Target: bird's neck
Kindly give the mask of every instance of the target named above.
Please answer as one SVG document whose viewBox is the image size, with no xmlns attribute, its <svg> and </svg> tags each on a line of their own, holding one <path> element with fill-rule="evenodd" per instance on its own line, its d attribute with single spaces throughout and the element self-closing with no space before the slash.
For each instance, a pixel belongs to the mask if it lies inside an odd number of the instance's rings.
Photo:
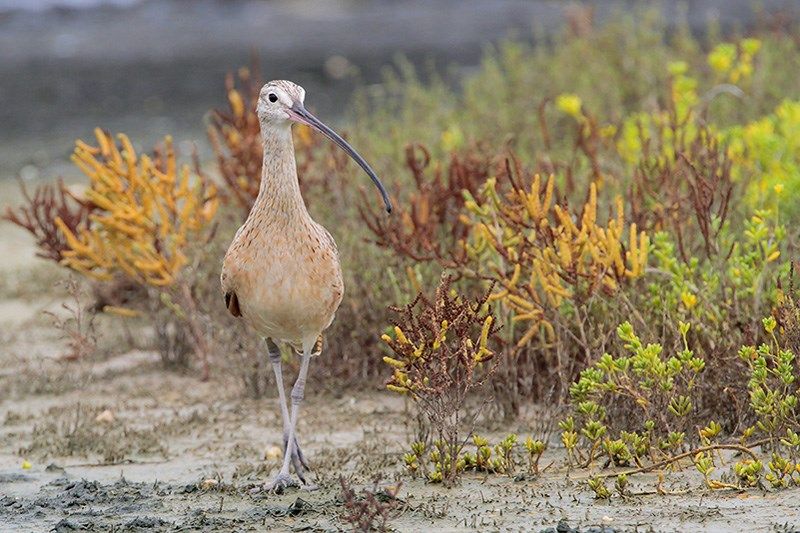
<svg viewBox="0 0 800 533">
<path fill-rule="evenodd" d="M 263 151 L 263 159 L 262 174 L 259 192 L 250 215 L 256 213 L 272 222 L 277 221 L 293 223 L 310 218 L 300 191 L 297 174 L 294 148 L 290 126 L 275 127 L 262 125 Z"/>
</svg>

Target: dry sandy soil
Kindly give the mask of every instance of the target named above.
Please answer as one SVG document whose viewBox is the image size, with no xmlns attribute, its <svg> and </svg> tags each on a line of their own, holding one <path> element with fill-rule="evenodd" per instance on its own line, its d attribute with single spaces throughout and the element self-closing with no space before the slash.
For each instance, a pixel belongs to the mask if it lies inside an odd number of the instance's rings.
<svg viewBox="0 0 800 533">
<path fill-rule="evenodd" d="M 632 490 L 643 494 L 624 500 L 596 501 L 584 482 L 586 472 L 566 472 L 556 438 L 541 464 L 552 464 L 539 478 L 467 475 L 456 488 L 447 489 L 405 477 L 400 466 L 404 444 L 410 440 L 404 401 L 379 390 L 309 393 L 298 432 L 313 468 L 311 478 L 319 490 L 292 489 L 279 496 L 253 497 L 248 490 L 273 475 L 279 467 L 274 448 L 280 445 L 281 431 L 276 399 L 248 400 L 218 362 L 212 380 L 203 384 L 195 375 L 165 371 L 154 353 L 123 348 L 125 333 L 117 318 L 100 321 L 99 351 L 86 361 L 61 361 L 65 341 L 43 310 L 58 312 L 65 293 L 52 285 L 60 272 L 31 258 L 34 251 L 25 236 L 7 225 L 0 225 L 0 255 L 3 259 L 0 297 L 0 531 L 333 531 L 350 529 L 343 515 L 339 476 L 345 476 L 357 491 L 373 486 L 372 479 L 381 475 L 381 488 L 402 481 L 391 526 L 399 531 L 575 531 L 601 531 L 603 527 L 621 531 L 792 531 L 800 529 L 800 489 L 772 492 L 708 492 L 691 471 L 670 475 L 667 487 L 686 494 L 662 497 L 654 493 L 654 475 L 634 480 Z M 527 435 L 543 425 L 533 411 L 509 428 L 481 427 L 480 431 L 497 439 L 510 430 Z"/>
</svg>

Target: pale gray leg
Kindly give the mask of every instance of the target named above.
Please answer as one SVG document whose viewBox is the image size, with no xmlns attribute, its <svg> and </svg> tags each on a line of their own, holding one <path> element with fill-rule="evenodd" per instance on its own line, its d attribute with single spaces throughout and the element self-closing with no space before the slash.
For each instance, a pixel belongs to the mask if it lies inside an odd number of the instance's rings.
<svg viewBox="0 0 800 533">
<path fill-rule="evenodd" d="M 296 469 L 301 461 L 296 443 L 296 427 L 300 406 L 304 398 L 304 391 L 313 345 L 304 348 L 299 374 L 291 393 L 292 406 L 289 421 L 288 436 L 286 440 L 287 444 L 282 467 L 276 479 L 264 487 L 268 491 L 281 492 L 286 488 L 294 484 L 290 476 L 290 465 L 294 463 Z M 282 413 L 286 413 L 286 403 L 281 380 L 279 382 L 282 400 Z M 280 365 L 273 364 L 273 368 L 276 369 L 276 378 L 281 377 Z M 305 483 L 302 474 L 297 473 Z"/>
<path fill-rule="evenodd" d="M 290 420 L 283 382 L 280 348 L 270 339 L 266 338 L 268 353 L 278 387 L 281 413 L 283 425 L 283 448 L 286 454 L 289 434 Z M 301 481 L 307 483 L 304 476 L 305 470 L 310 469 L 295 436 L 294 443 L 294 451 L 291 457 L 292 463 Z"/>
</svg>

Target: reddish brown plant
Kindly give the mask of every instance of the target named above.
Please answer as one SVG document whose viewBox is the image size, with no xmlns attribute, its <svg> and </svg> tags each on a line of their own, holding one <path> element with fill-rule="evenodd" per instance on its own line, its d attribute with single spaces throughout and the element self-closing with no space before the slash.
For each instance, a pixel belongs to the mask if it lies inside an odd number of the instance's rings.
<svg viewBox="0 0 800 533">
<path fill-rule="evenodd" d="M 675 136 L 674 159 L 660 156 L 665 150 L 663 136 L 652 139 L 642 138 L 643 155 L 640 163 L 634 174 L 630 190 L 632 217 L 640 228 L 659 230 L 669 228 L 674 232 L 682 260 L 687 261 L 695 252 L 695 248 L 699 248 L 710 258 L 720 252 L 717 248 L 717 236 L 729 214 L 729 203 L 734 191 L 734 185 L 731 173 L 731 162 L 724 147 L 713 133 L 701 126 L 695 137 L 688 141 L 685 136 Z"/>
<path fill-rule="evenodd" d="M 387 384 L 388 389 L 411 397 L 418 407 L 421 420 L 427 424 L 438 443 L 442 459 L 442 482 L 452 483 L 458 475 L 457 459 L 464 443 L 460 436 L 466 428 L 466 434 L 471 434 L 472 426 L 465 416 L 465 404 L 474 390 L 482 386 L 495 369 L 494 352 L 488 345 L 495 343 L 495 334 L 498 328 L 487 302 L 489 293 L 474 301 L 451 290 L 452 277 L 443 276 L 434 298 L 430 300 L 421 294 L 410 304 L 402 308 L 391 308 L 397 315 L 393 337 L 385 334 L 382 338 L 392 352 L 392 356 L 384 357 L 384 361 L 393 368 L 393 374 Z"/>
<path fill-rule="evenodd" d="M 37 256 L 59 263 L 63 258 L 63 252 L 69 249 L 63 233 L 54 222 L 59 218 L 74 233 L 87 225 L 92 208 L 91 204 L 78 198 L 69 191 L 60 178 L 54 185 L 50 183 L 38 185 L 32 196 L 21 181 L 20 185 L 26 204 L 16 208 L 8 207 L 2 218 L 26 230 L 37 240 Z"/>
<path fill-rule="evenodd" d="M 358 532 L 389 531 L 388 521 L 395 515 L 400 500 L 396 497 L 401 487 L 399 483 L 392 487 L 379 489 L 380 478 L 375 479 L 372 490 L 363 489 L 359 495 L 344 477 L 340 476 L 339 481 L 342 489 L 340 497 L 344 507 L 343 518 Z"/>
<path fill-rule="evenodd" d="M 215 153 L 220 174 L 226 185 L 227 194 L 244 209 L 248 211 L 258 193 L 260 183 L 263 154 L 259 123 L 255 108 L 261 86 L 260 77 L 246 68 L 241 68 L 238 73 L 238 87 L 233 73 L 226 75 L 225 84 L 228 102 L 228 109 L 212 109 L 208 135 L 213 149 Z"/>
<path fill-rule="evenodd" d="M 404 200 L 395 202 L 398 211 L 396 216 L 388 217 L 363 194 L 359 209 L 361 217 L 375 237 L 375 243 L 379 246 L 388 248 L 403 256 L 416 261 L 435 261 L 447 267 L 454 268 L 467 262 L 462 243 L 469 233 L 469 226 L 463 223 L 461 218 L 465 190 L 474 195 L 489 176 L 496 166 L 492 158 L 484 157 L 479 153 L 451 154 L 447 169 L 436 163 L 431 169 L 431 159 L 429 151 L 422 144 L 411 144 L 406 147 L 406 166 L 413 178 L 415 188 Z"/>
</svg>

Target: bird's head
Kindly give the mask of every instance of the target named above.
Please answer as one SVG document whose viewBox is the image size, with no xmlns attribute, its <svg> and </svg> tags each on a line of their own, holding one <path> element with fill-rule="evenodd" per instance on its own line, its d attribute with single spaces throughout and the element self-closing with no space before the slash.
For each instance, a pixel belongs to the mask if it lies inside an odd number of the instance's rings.
<svg viewBox="0 0 800 533">
<path fill-rule="evenodd" d="M 290 115 L 292 108 L 296 104 L 303 106 L 306 91 L 300 86 L 290 81 L 282 80 L 274 80 L 262 86 L 257 105 L 257 112 L 261 123 L 265 126 L 290 126 Z"/>
<path fill-rule="evenodd" d="M 261 123 L 262 135 L 266 135 L 269 129 L 280 128 L 288 128 L 293 121 L 306 125 L 326 136 L 346 152 L 369 176 L 380 192 L 387 212 L 391 213 L 392 205 L 387 192 L 376 174 L 369 165 L 347 141 L 304 108 L 305 91 L 302 87 L 292 82 L 284 80 L 274 80 L 264 85 L 261 89 L 257 105 L 257 113 Z"/>
</svg>

